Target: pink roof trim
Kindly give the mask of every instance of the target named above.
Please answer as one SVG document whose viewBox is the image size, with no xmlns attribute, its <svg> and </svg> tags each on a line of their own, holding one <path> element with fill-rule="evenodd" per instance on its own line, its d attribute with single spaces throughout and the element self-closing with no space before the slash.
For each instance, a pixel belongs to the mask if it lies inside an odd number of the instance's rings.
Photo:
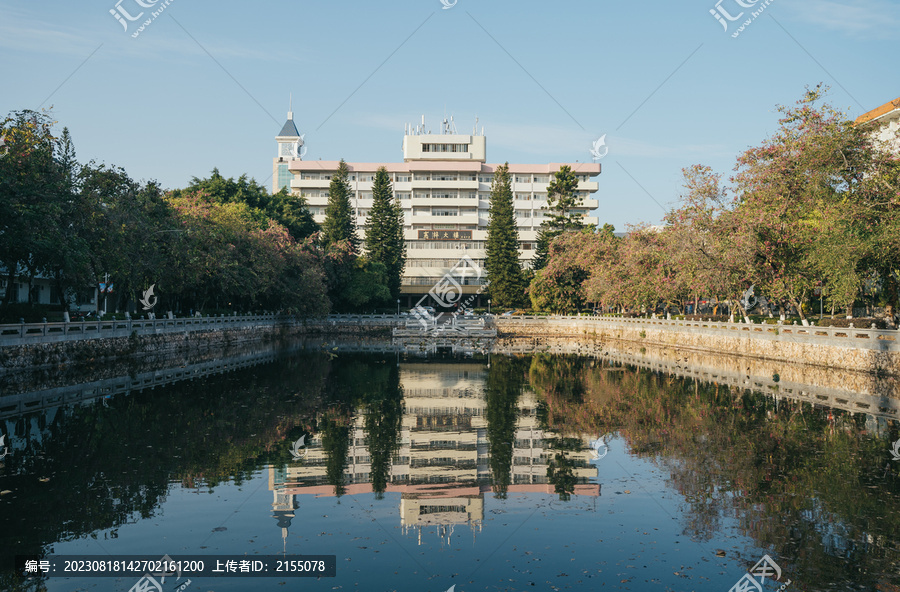
<svg viewBox="0 0 900 592">
<path fill-rule="evenodd" d="M 457 162 L 437 161 L 417 161 L 404 163 L 347 163 L 349 170 L 353 172 L 374 172 L 383 165 L 388 172 L 447 171 L 472 172 L 489 174 L 495 172 L 499 164 L 486 164 L 464 161 Z M 601 174 L 601 165 L 597 163 L 577 163 L 522 164 L 509 164 L 509 172 L 515 174 L 552 174 L 556 172 L 563 166 L 567 165 L 577 174 L 586 174 L 593 176 Z M 339 161 L 308 161 L 292 160 L 289 164 L 289 171 L 333 171 L 337 169 Z"/>
</svg>

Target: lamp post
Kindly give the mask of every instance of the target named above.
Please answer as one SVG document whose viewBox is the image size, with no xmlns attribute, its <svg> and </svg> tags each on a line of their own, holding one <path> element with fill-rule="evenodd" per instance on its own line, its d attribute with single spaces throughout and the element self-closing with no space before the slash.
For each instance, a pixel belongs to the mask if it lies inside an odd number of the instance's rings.
<svg viewBox="0 0 900 592">
<path fill-rule="evenodd" d="M 398 297 L 397 302 L 397 315 L 399 318 L 400 312 L 400 303 L 401 301 Z"/>
<path fill-rule="evenodd" d="M 491 312 L 491 299 L 488 299 L 488 313 L 490 316 Z"/>
</svg>

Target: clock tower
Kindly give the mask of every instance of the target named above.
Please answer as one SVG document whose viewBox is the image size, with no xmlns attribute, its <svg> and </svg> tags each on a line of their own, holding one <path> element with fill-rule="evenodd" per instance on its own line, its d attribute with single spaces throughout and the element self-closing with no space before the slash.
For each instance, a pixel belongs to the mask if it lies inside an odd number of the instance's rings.
<svg viewBox="0 0 900 592">
<path fill-rule="evenodd" d="M 273 166 L 273 194 L 285 188 L 291 193 L 290 181 L 292 176 L 289 170 L 289 164 L 292 159 L 301 160 L 305 152 L 303 137 L 298 131 L 293 121 L 292 100 L 287 116 L 287 120 L 276 137 L 277 151 Z"/>
</svg>

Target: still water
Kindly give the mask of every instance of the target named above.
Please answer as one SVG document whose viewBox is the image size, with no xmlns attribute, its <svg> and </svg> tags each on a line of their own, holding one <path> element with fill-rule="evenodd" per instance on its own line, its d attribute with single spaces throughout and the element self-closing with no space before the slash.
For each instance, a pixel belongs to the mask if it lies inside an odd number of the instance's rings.
<svg viewBox="0 0 900 592">
<path fill-rule="evenodd" d="M 550 354 L 413 356 L 397 353 L 348 353 L 330 348 L 277 355 L 252 366 L 141 390 L 6 416 L 0 425 L 10 451 L 0 466 L 0 589 L 57 592 L 139 590 L 137 578 L 45 577 L 21 583 L 12 575 L 15 555 L 141 555 L 152 557 L 194 555 L 336 555 L 335 578 L 214 578 L 168 579 L 162 589 L 204 592 L 307 590 L 446 592 L 537 590 L 727 591 L 740 584 L 747 590 L 894 590 L 900 583 L 900 462 L 892 462 L 891 443 L 899 437 L 897 420 L 839 410 L 725 385 L 672 376 L 601 359 Z"/>
</svg>

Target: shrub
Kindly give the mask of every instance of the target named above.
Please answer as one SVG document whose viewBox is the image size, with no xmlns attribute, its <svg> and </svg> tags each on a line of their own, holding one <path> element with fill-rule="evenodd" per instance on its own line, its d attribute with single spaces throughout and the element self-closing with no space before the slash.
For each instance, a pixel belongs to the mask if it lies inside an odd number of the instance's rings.
<svg viewBox="0 0 900 592">
<path fill-rule="evenodd" d="M 818 322 L 818 326 L 825 327 L 848 328 L 851 323 L 857 328 L 869 328 L 874 324 L 879 329 L 884 329 L 888 328 L 885 319 L 873 318 L 853 318 L 849 319 L 845 318 L 823 318 Z"/>
<path fill-rule="evenodd" d="M 49 313 L 48 307 L 43 305 L 33 305 L 26 303 L 12 303 L 5 306 L 0 306 L 0 323 L 6 324 L 19 323 L 23 317 L 26 323 L 38 323 L 43 321 L 43 318 L 47 317 Z"/>
</svg>

